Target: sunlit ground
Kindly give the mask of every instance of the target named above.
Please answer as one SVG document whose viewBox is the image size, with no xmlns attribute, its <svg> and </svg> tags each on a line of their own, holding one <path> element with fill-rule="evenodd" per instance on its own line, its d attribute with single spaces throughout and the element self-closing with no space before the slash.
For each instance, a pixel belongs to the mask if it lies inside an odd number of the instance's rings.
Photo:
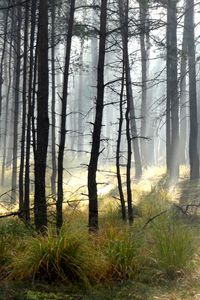
<svg viewBox="0 0 200 300">
<path fill-rule="evenodd" d="M 88 195 L 87 184 L 87 168 L 75 168 L 65 172 L 64 187 L 64 206 L 67 207 L 70 203 L 71 207 L 82 209 L 80 208 L 85 208 L 88 204 L 88 200 L 87 193 Z M 141 197 L 141 193 L 146 193 L 151 191 L 152 187 L 161 182 L 165 176 L 166 172 L 166 167 L 149 167 L 143 171 L 143 176 L 139 181 L 134 179 L 134 169 L 132 169 L 132 179 L 133 201 L 135 205 Z M 118 196 L 117 182 L 116 175 L 116 170 L 115 166 L 105 166 L 101 165 L 98 169 L 97 177 L 98 187 L 98 194 L 100 198 L 108 196 L 111 202 L 115 203 Z M 9 177 L 11 178 L 11 170 L 6 170 L 6 179 L 5 186 L 0 189 L 0 214 L 8 213 L 10 210 L 15 211 L 18 209 L 18 204 L 10 206 L 6 205 L 10 203 L 9 194 L 10 196 Z M 171 196 L 172 201 L 178 201 L 180 197 L 180 189 L 183 187 L 179 185 L 172 185 L 168 190 Z M 180 177 L 179 182 L 187 180 L 189 175 L 189 169 L 185 166 L 181 166 L 180 171 Z M 121 171 L 124 192 L 126 196 L 125 172 L 127 171 L 123 167 Z M 48 186 L 47 191 L 47 195 L 51 201 L 52 199 L 49 184 L 50 174 L 47 174 L 47 182 Z M 33 187 L 32 189 L 31 197 L 33 200 Z"/>
</svg>

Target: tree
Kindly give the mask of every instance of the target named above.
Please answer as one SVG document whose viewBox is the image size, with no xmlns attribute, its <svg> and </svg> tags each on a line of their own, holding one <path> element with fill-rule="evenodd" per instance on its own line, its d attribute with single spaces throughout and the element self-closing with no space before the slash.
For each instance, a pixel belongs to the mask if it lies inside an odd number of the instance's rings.
<svg viewBox="0 0 200 300">
<path fill-rule="evenodd" d="M 134 155 L 135 163 L 135 176 L 138 180 L 142 175 L 142 167 L 140 151 L 139 146 L 138 133 L 136 121 L 135 108 L 133 96 L 132 85 L 131 75 L 130 62 L 129 53 L 128 42 L 129 32 L 128 19 L 129 1 L 121 2 L 123 1 L 118 1 L 120 18 L 120 23 L 122 39 L 122 44 L 124 55 L 124 59 L 126 78 L 126 85 L 128 88 L 128 95 L 127 95 L 130 107 L 130 123 L 131 129 L 132 143 Z"/>
<path fill-rule="evenodd" d="M 37 141 L 35 157 L 35 187 L 34 208 L 35 226 L 38 231 L 45 231 L 47 226 L 47 219 L 46 190 L 46 183 L 45 179 L 46 175 L 46 163 L 47 157 L 48 139 L 49 129 L 48 106 L 48 90 L 49 86 L 48 61 L 48 0 L 40 0 L 39 3 L 38 43 L 38 83 L 37 106 Z"/>
<path fill-rule="evenodd" d="M 34 48 L 36 20 L 36 9 L 37 1 L 32 1 L 31 6 L 31 20 L 30 41 L 29 63 L 28 91 L 28 97 L 27 114 L 26 123 L 27 121 L 26 132 L 26 142 L 25 169 L 25 177 L 24 182 L 25 180 L 24 193 L 24 202 L 23 206 L 25 218 L 26 222 L 29 223 L 30 219 L 30 168 L 30 164 L 31 132 L 31 127 L 32 105 L 32 98 L 34 98 L 33 78 L 33 74 L 34 66 L 36 67 L 36 61 L 37 59 L 35 54 L 35 61 L 34 58 Z"/>
<path fill-rule="evenodd" d="M 118 186 L 119 196 L 120 196 L 121 210 L 122 219 L 125 221 L 126 221 L 126 210 L 125 199 L 123 190 L 121 173 L 120 166 L 120 159 L 121 157 L 120 152 L 122 135 L 123 117 L 123 103 L 124 95 L 125 79 L 124 64 L 123 62 L 122 74 L 122 78 L 120 96 L 120 106 L 119 104 L 120 112 L 119 120 L 118 135 L 117 141 L 116 158 L 116 169 Z"/>
<path fill-rule="evenodd" d="M 65 63 L 64 72 L 63 84 L 62 101 L 61 117 L 60 138 L 58 156 L 58 173 L 57 192 L 56 213 L 57 211 L 56 220 L 57 227 L 59 230 L 62 226 L 63 222 L 63 216 L 62 211 L 64 195 L 63 194 L 63 163 L 65 146 L 66 134 L 66 114 L 68 99 L 68 94 L 69 74 L 70 62 L 71 50 L 72 36 L 73 32 L 74 22 L 75 5 L 76 1 L 75 0 L 71 0 L 70 4 L 70 8 L 68 26 L 67 38 L 66 51 Z"/>
<path fill-rule="evenodd" d="M 21 154 L 20 161 L 19 182 L 19 208 L 24 218 L 24 175 L 25 155 L 25 149 L 26 129 L 26 122 L 27 102 L 27 74 L 28 46 L 28 31 L 29 25 L 29 3 L 27 2 L 25 6 L 25 11 L 24 32 L 24 44 L 23 65 L 23 82 L 22 103 L 22 123 L 21 144 Z"/>
<path fill-rule="evenodd" d="M 17 28 L 17 32 L 14 38 L 14 46 L 15 50 L 14 63 L 14 73 L 15 71 L 14 80 L 14 111 L 13 132 L 13 149 L 12 153 L 13 153 L 12 157 L 13 161 L 12 170 L 12 186 L 11 201 L 16 204 L 17 182 L 17 174 L 18 148 L 18 129 L 19 115 L 19 111 L 20 91 L 19 93 L 20 85 L 20 79 L 21 73 L 20 69 L 21 61 L 21 34 L 22 14 L 21 7 L 19 4 L 16 9 L 17 13 L 16 16 Z"/>
<path fill-rule="evenodd" d="M 188 15 L 186 5 L 185 7 L 184 26 L 183 30 L 182 47 L 181 57 L 180 74 L 180 163 L 182 164 L 186 164 L 186 154 L 187 134 L 187 102 L 186 104 L 187 98 L 187 89 L 186 91 L 187 85 L 187 62 L 188 58 L 187 51 L 188 47 L 187 30 L 187 26 L 186 28 Z"/>
<path fill-rule="evenodd" d="M 194 25 L 194 0 L 187 0 L 186 13 L 188 15 L 186 29 L 187 27 L 188 45 L 188 54 L 189 76 L 189 92 L 190 114 L 190 124 L 189 147 L 190 170 L 190 178 L 195 179 L 199 178 L 199 167 L 198 144 L 198 131 L 197 108 L 197 103 L 196 80 L 196 62 L 195 58 Z"/>
<path fill-rule="evenodd" d="M 55 110 L 56 98 L 56 86 L 55 81 L 56 77 L 55 70 L 55 0 L 51 0 L 51 65 L 52 77 L 51 75 L 52 81 L 52 97 L 51 118 L 51 123 L 52 121 L 51 128 L 51 141 L 52 161 L 52 165 L 51 186 L 52 194 L 55 198 L 56 194 L 56 177 L 57 173 L 56 152 L 56 134 L 55 130 L 56 122 Z"/>
<path fill-rule="evenodd" d="M 104 87 L 105 89 L 104 80 L 104 72 L 105 58 L 106 36 L 107 12 L 107 0 L 101 0 L 100 27 L 99 53 L 98 59 L 97 80 L 97 89 L 96 108 L 96 112 L 92 136 L 92 145 L 90 159 L 88 167 L 88 185 L 89 207 L 89 220 L 88 225 L 90 231 L 98 231 L 98 206 L 97 183 L 97 172 L 98 160 L 100 152 L 101 131 L 102 125 L 103 114 L 104 102 Z"/>
</svg>

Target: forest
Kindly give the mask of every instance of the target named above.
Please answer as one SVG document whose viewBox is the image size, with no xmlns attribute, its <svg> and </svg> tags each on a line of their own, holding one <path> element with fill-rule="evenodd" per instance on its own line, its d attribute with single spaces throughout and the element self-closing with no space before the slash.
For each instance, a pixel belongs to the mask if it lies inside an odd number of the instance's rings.
<svg viewBox="0 0 200 300">
<path fill-rule="evenodd" d="M 66 299 L 77 300 L 135 300 L 181 300 L 200 300 L 200 128 L 200 2 L 196 0 L 0 0 L 0 300 L 62 300 Z"/>
</svg>

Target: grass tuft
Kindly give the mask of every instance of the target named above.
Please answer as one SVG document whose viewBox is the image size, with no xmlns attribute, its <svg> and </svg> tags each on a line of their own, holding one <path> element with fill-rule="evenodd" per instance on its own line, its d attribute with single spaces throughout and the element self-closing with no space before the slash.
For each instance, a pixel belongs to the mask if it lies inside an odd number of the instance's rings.
<svg viewBox="0 0 200 300">
<path fill-rule="evenodd" d="M 24 245 L 24 252 L 20 251 L 13 256 L 13 261 L 11 265 L 12 270 L 11 273 L 11 278 L 25 279 L 28 278 L 43 280 L 50 282 L 58 281 L 65 282 L 74 282 L 81 283 L 88 286 L 92 280 L 101 278 L 106 269 L 106 264 L 105 264 L 102 256 L 97 255 L 96 251 L 88 239 L 80 232 L 71 232 L 63 228 L 58 236 L 56 234 L 53 230 L 48 232 L 48 236 L 43 236 L 39 235 L 26 241 Z"/>
</svg>

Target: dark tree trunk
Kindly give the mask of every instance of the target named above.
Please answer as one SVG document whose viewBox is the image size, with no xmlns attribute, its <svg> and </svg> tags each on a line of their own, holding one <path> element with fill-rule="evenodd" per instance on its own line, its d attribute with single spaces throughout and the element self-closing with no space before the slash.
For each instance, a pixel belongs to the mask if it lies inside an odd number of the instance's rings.
<svg viewBox="0 0 200 300">
<path fill-rule="evenodd" d="M 51 55 L 52 81 L 52 98 L 51 117 L 52 121 L 51 128 L 51 133 L 52 137 L 51 138 L 52 164 L 51 185 L 51 189 L 53 197 L 57 196 L 56 195 L 56 174 L 57 170 L 56 157 L 56 135 L 55 131 L 56 123 L 55 106 L 56 98 L 56 92 L 55 75 L 56 77 L 55 70 L 55 0 L 51 0 L 51 27 L 52 25 L 51 32 Z"/>
<path fill-rule="evenodd" d="M 48 0 L 39 0 L 39 16 L 38 39 L 38 83 L 37 106 L 37 144 L 35 156 L 35 189 L 34 208 L 35 226 L 38 231 L 45 231 L 47 226 L 47 214 L 46 195 L 45 191 L 46 163 L 47 157 L 48 139 L 49 129 L 48 106 L 48 84 L 49 86 L 48 77 L 48 12 Z"/>
<path fill-rule="evenodd" d="M 101 3 L 100 28 L 99 54 L 98 68 L 97 73 L 97 91 L 96 108 L 96 112 L 93 131 L 92 138 L 92 146 L 90 160 L 88 168 L 88 182 L 89 204 L 89 222 L 88 226 L 90 231 L 98 231 L 98 205 L 97 184 L 97 180 L 96 176 L 100 149 L 101 135 L 102 121 L 103 117 L 104 99 L 104 72 L 105 58 L 106 36 L 107 12 L 107 0 L 102 0 Z"/>
<path fill-rule="evenodd" d="M 130 73 L 129 55 L 128 50 L 128 34 L 129 32 L 128 27 L 128 23 L 129 1 L 125 0 L 124 5 L 124 19 L 122 23 L 124 25 L 123 46 L 123 60 L 125 67 L 126 89 L 127 104 L 126 117 L 126 128 L 127 150 L 127 159 L 126 176 L 127 194 L 128 214 L 129 224 L 131 225 L 133 222 L 134 217 L 133 214 L 132 193 L 131 184 L 131 160 L 132 156 L 131 141 L 130 127 L 131 123 L 131 112 L 134 108 L 133 103 L 132 89 L 131 85 L 132 85 Z M 137 134 L 136 123 L 134 122 L 134 135 L 132 135 L 132 138 L 137 137 Z M 136 150 L 136 144 L 138 148 L 137 151 L 139 151 L 139 145 L 134 143 L 135 147 L 133 152 L 138 153 L 134 151 Z M 134 120 L 135 122 L 135 112 L 134 114 Z M 134 163 L 137 163 L 136 159 Z"/>
<path fill-rule="evenodd" d="M 32 98 L 32 93 L 33 79 L 34 57 L 34 39 L 35 31 L 36 11 L 36 7 L 37 1 L 32 1 L 31 8 L 31 22 L 30 43 L 29 64 L 29 72 L 28 93 L 28 109 L 27 118 L 26 139 L 26 156 L 25 161 L 26 159 L 25 166 L 25 177 L 24 198 L 24 209 L 25 219 L 28 224 L 30 221 L 30 209 L 29 211 L 30 205 L 30 157 L 31 135 L 31 120 Z M 35 60 L 35 66 L 36 64 L 36 58 Z"/>
<path fill-rule="evenodd" d="M 119 120 L 118 137 L 117 141 L 116 160 L 116 165 L 117 177 L 119 196 L 120 196 L 121 210 L 122 219 L 125 221 L 126 219 L 126 212 L 125 199 L 123 191 L 121 174 L 120 165 L 120 155 L 121 141 L 122 135 L 123 117 L 123 105 L 124 87 L 125 79 L 124 69 L 124 65 L 123 63 L 122 80 L 121 84 L 120 101 L 120 115 Z"/>
<path fill-rule="evenodd" d="M 15 76 L 14 86 L 15 90 L 14 95 L 14 121 L 13 126 L 14 124 L 13 131 L 13 158 L 12 177 L 12 185 L 11 202 L 14 203 L 16 202 L 17 186 L 17 175 L 18 149 L 18 127 L 19 115 L 19 111 L 20 91 L 19 93 L 20 85 L 20 77 L 21 55 L 21 30 L 22 16 L 21 7 L 19 4 L 17 7 L 17 14 L 16 18 L 17 24 L 17 31 L 15 39 L 14 37 L 15 56 L 14 60 Z"/>
<path fill-rule="evenodd" d="M 19 182 L 19 210 L 22 214 L 23 218 L 25 212 L 23 211 L 24 207 L 24 175 L 25 155 L 25 149 L 26 129 L 26 114 L 27 108 L 26 110 L 27 104 L 27 66 L 28 52 L 27 54 L 28 48 L 28 35 L 29 15 L 29 4 L 27 1 L 25 8 L 25 12 L 24 33 L 24 40 L 23 69 L 23 84 L 22 105 L 22 124 L 21 145 L 21 157 L 20 161 Z"/>
<path fill-rule="evenodd" d="M 71 0 L 70 9 L 70 13 L 68 25 L 67 41 L 66 50 L 65 67 L 64 71 L 63 88 L 62 101 L 61 120 L 60 137 L 58 157 L 58 183 L 57 185 L 58 191 L 56 207 L 57 214 L 56 218 L 57 218 L 56 222 L 58 231 L 62 226 L 63 222 L 63 197 L 64 199 L 63 190 L 63 163 L 65 146 L 66 132 L 66 114 L 68 99 L 68 95 L 69 73 L 70 64 L 71 48 L 72 38 L 74 22 L 75 4 L 75 0 Z"/>
</svg>

